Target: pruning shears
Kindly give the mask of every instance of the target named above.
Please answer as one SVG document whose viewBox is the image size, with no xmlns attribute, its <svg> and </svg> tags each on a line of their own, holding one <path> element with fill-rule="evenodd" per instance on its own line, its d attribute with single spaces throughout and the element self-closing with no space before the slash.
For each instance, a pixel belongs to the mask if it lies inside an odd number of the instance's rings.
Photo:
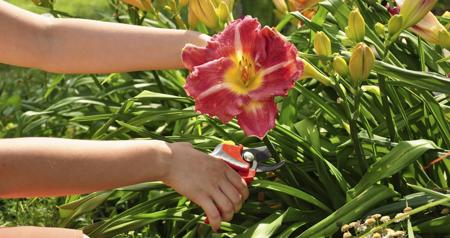
<svg viewBox="0 0 450 238">
<path fill-rule="evenodd" d="M 245 148 L 241 145 L 236 145 L 223 143 L 216 146 L 214 150 L 209 154 L 212 156 L 225 162 L 232 168 L 239 173 L 239 174 L 245 181 L 249 185 L 253 180 L 257 172 L 269 172 L 278 169 L 283 166 L 285 162 L 283 161 L 273 164 L 268 164 L 262 163 L 272 157 L 271 153 L 266 146 L 259 147 L 253 148 Z M 208 218 L 206 218 L 205 223 L 209 224 Z"/>
<path fill-rule="evenodd" d="M 266 146 L 251 148 L 245 148 L 241 145 L 237 145 L 227 144 L 223 143 L 216 146 L 214 150 L 210 155 L 225 162 L 236 171 L 238 172 L 248 185 L 252 182 L 257 172 L 266 172 L 273 171 L 279 168 L 284 165 L 284 160 L 274 164 L 268 164 L 262 163 L 273 157 Z"/>
</svg>

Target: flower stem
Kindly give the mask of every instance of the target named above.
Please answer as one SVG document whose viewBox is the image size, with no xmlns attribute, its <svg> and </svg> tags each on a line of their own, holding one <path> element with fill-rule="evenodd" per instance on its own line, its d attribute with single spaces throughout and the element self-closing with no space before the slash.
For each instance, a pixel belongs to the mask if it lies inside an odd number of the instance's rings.
<svg viewBox="0 0 450 238">
<path fill-rule="evenodd" d="M 385 80 L 385 76 L 379 74 L 378 79 L 379 86 L 381 94 L 382 103 L 383 109 L 385 112 L 385 119 L 387 124 L 389 135 L 391 142 L 395 141 L 397 132 L 396 131 L 393 120 L 391 112 L 391 106 L 390 106 L 388 97 L 386 84 Z M 385 51 L 383 55 L 382 62 L 386 59 L 389 54 L 390 50 L 390 43 L 387 43 L 385 47 Z"/>
<path fill-rule="evenodd" d="M 279 155 L 272 143 L 270 141 L 268 137 L 268 135 L 266 135 L 263 139 L 264 144 L 265 144 L 272 156 L 275 160 L 276 162 L 280 162 L 281 160 Z"/>
<path fill-rule="evenodd" d="M 360 237 L 364 238 L 369 237 L 368 235 L 380 230 L 397 221 L 405 219 L 412 215 L 413 215 L 428 209 L 439 205 L 444 204 L 450 201 L 450 197 L 446 197 L 448 198 L 443 198 L 439 200 L 429 203 L 426 204 L 414 209 L 409 212 L 403 214 L 403 215 L 389 221 L 373 228 L 367 232 L 360 236 Z"/>
<path fill-rule="evenodd" d="M 361 160 L 361 172 L 363 173 L 367 170 L 368 166 L 368 164 L 365 158 L 362 146 L 358 136 L 358 132 L 359 132 L 357 123 L 359 116 L 360 108 L 360 104 L 362 95 L 362 91 L 359 86 L 356 89 L 356 94 L 354 104 L 354 106 L 352 110 L 350 121 L 350 128 L 352 140 L 353 144 L 354 144 L 356 157 Z"/>
<path fill-rule="evenodd" d="M 396 129 L 395 129 L 390 107 L 389 102 L 385 80 L 384 76 L 383 75 L 379 75 L 378 80 L 379 78 L 379 85 L 381 93 L 381 96 L 383 108 L 385 112 L 385 118 L 387 123 L 389 135 L 389 137 L 392 142 L 395 141 L 396 137 Z"/>
</svg>

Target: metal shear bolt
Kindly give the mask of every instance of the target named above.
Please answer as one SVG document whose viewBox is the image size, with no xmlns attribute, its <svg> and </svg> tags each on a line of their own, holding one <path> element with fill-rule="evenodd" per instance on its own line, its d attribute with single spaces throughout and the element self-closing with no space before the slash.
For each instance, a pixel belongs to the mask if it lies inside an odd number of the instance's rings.
<svg viewBox="0 0 450 238">
<path fill-rule="evenodd" d="M 244 152 L 243 155 L 244 160 L 248 161 L 246 162 L 251 162 L 255 159 L 253 154 L 252 153 L 247 151 L 248 152 Z"/>
</svg>

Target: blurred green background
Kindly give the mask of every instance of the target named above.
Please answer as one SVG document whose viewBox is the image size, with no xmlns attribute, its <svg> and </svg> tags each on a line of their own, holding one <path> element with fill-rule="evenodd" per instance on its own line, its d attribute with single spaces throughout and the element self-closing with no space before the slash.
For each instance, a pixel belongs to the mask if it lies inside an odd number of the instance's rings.
<svg viewBox="0 0 450 238">
<path fill-rule="evenodd" d="M 72 16 L 83 18 L 96 19 L 102 19 L 106 17 L 111 17 L 113 13 L 112 9 L 109 5 L 109 1 L 105 0 L 98 0 L 94 1 L 90 0 L 56 0 L 55 3 L 55 10 L 68 13 Z M 28 10 L 38 13 L 45 13 L 49 11 L 45 8 L 39 7 L 34 4 L 31 0 L 6 0 L 15 5 Z"/>
</svg>

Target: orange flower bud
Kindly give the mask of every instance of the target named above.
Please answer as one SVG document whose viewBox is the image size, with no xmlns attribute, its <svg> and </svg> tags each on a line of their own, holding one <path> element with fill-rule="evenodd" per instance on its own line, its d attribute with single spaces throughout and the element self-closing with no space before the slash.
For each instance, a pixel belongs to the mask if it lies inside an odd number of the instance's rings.
<svg viewBox="0 0 450 238">
<path fill-rule="evenodd" d="M 140 10 L 147 11 L 150 9 L 151 9 L 151 0 L 121 0 L 125 3 L 136 7 L 140 9 Z"/>
<path fill-rule="evenodd" d="M 364 40 L 365 32 L 365 23 L 364 19 L 360 13 L 358 9 L 356 9 L 352 11 L 351 12 L 348 19 L 348 27 L 346 33 L 349 38 L 355 42 L 361 42 Z"/>
<path fill-rule="evenodd" d="M 326 56 L 332 55 L 331 54 L 331 44 L 330 40 L 326 34 L 324 32 L 320 31 L 316 33 L 314 40 L 314 49 L 317 55 Z"/>
<path fill-rule="evenodd" d="M 350 58 L 349 65 L 349 72 L 351 77 L 356 85 L 360 85 L 362 81 L 367 79 L 373 67 L 375 60 L 374 54 L 370 48 L 366 44 L 362 43 L 358 43 L 353 50 Z"/>
</svg>

